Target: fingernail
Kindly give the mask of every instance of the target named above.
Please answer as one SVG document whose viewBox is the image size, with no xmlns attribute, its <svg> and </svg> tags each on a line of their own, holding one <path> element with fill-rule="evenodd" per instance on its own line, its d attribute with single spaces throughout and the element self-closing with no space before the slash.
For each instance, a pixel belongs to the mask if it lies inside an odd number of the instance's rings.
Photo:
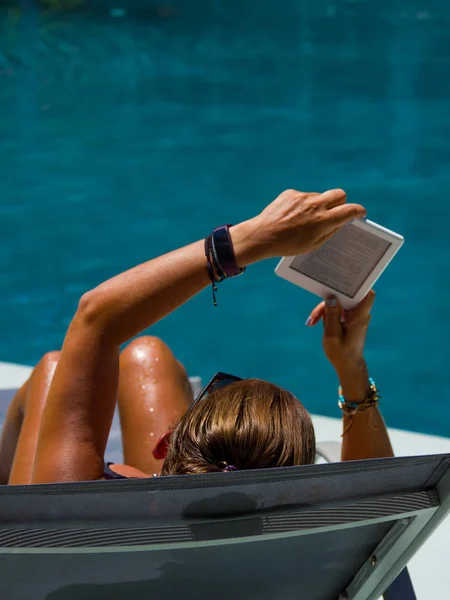
<svg viewBox="0 0 450 600">
<path fill-rule="evenodd" d="M 336 298 L 334 297 L 330 297 L 326 299 L 326 304 L 329 308 L 333 308 L 336 307 Z"/>
<path fill-rule="evenodd" d="M 313 317 L 309 316 L 306 321 L 305 324 L 305 326 L 310 326 L 312 322 L 312 318 Z"/>
</svg>

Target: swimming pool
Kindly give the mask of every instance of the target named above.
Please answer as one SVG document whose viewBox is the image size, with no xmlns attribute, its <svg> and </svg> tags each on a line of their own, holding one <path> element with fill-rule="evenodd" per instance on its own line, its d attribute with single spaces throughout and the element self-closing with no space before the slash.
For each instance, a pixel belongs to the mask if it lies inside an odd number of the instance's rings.
<svg viewBox="0 0 450 600">
<path fill-rule="evenodd" d="M 155 255 L 204 236 L 215 225 L 251 217 L 285 187 L 317 191 L 338 186 L 347 190 L 350 199 L 366 204 L 371 219 L 403 234 L 407 242 L 377 285 L 377 299 L 367 349 L 368 366 L 382 393 L 383 412 L 391 426 L 450 436 L 447 381 L 450 328 L 447 301 L 450 290 L 449 249 L 450 80 L 450 7 L 442 0 L 425 9 L 423 2 L 330 1 L 323 3 L 285 0 L 281 3 L 231 0 L 168 1 L 175 13 L 164 18 L 127 1 L 128 12 L 111 12 L 104 2 L 74 11 L 38 11 L 30 1 L 18 7 L 0 7 L 0 181 L 1 289 L 0 302 L 0 360 L 33 364 L 45 350 L 59 347 L 80 295 L 107 277 Z M 267 378 L 294 391 L 313 412 L 338 417 L 335 376 L 322 355 L 319 329 L 307 330 L 303 324 L 316 299 L 273 275 L 276 260 L 251 267 L 246 275 L 219 288 L 219 308 L 213 308 L 209 289 L 154 328 L 186 364 L 189 372 L 206 378 L 216 371 Z"/>
</svg>

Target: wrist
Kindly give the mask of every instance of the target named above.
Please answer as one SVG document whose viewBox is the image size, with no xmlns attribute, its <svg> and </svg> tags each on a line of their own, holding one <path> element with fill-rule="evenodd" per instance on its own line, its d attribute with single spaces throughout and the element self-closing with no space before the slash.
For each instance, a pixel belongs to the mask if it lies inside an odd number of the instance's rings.
<svg viewBox="0 0 450 600">
<path fill-rule="evenodd" d="M 270 257 L 263 242 L 260 229 L 255 218 L 253 218 L 233 226 L 229 229 L 232 241 L 237 264 L 241 268 Z"/>
<path fill-rule="evenodd" d="M 367 365 L 364 357 L 360 356 L 360 357 L 351 359 L 347 359 L 340 363 L 333 364 L 335 370 L 339 378 L 346 378 L 359 375 L 357 374 L 367 373 Z"/>
<path fill-rule="evenodd" d="M 370 387 L 369 376 L 367 366 L 364 360 L 362 358 L 361 360 L 352 362 L 336 370 L 342 390 L 342 394 L 348 402 L 357 402 L 362 400 L 366 397 Z"/>
</svg>

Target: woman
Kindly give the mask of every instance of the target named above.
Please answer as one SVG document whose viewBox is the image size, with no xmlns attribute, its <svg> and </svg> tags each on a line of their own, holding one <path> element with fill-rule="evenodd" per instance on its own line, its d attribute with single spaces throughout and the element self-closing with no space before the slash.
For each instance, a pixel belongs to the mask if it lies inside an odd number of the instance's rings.
<svg viewBox="0 0 450 600">
<path fill-rule="evenodd" d="M 87 480 L 217 471 L 305 464 L 314 462 L 314 433 L 309 415 L 292 394 L 265 381 L 249 380 L 230 382 L 229 377 L 216 378 L 214 386 L 193 405 L 186 372 L 165 344 L 153 337 L 137 338 L 120 354 L 120 346 L 180 306 L 205 287 L 242 272 L 250 264 L 266 258 L 310 252 L 318 248 L 349 220 L 366 216 L 363 206 L 347 203 L 343 190 L 333 190 L 320 194 L 286 190 L 259 215 L 238 225 L 218 228 L 208 238 L 142 264 L 107 281 L 83 296 L 67 332 L 62 350 L 45 355 L 16 396 L 8 411 L 0 444 L 0 483 L 20 484 Z M 344 414 L 343 460 L 393 455 L 388 435 L 377 405 L 377 391 L 370 381 L 362 352 L 374 295 L 370 293 L 358 307 L 343 314 L 335 297 L 317 305 L 306 324 L 313 325 L 324 319 L 324 351 L 337 372 L 342 388 L 341 406 Z M 119 407 L 126 465 L 105 466 L 104 454 L 117 398 Z M 169 432 L 154 450 L 159 435 Z"/>
</svg>

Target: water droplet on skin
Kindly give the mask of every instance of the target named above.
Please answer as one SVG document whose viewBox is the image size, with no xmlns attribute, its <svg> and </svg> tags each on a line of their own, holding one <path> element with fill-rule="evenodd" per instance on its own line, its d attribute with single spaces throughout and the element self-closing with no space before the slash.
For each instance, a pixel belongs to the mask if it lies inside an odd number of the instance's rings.
<svg viewBox="0 0 450 600">
<path fill-rule="evenodd" d="M 134 351 L 133 351 L 136 358 L 141 360 L 146 358 L 146 355 L 145 350 L 144 350 L 140 348 L 135 348 Z"/>
<path fill-rule="evenodd" d="M 155 357 L 155 361 L 159 361 L 159 357 Z"/>
<path fill-rule="evenodd" d="M 148 410 L 150 410 L 150 412 L 154 412 L 154 408 L 152 407 Z"/>
<path fill-rule="evenodd" d="M 154 437 L 155 434 L 152 432 L 150 433 L 150 437 Z"/>
</svg>

